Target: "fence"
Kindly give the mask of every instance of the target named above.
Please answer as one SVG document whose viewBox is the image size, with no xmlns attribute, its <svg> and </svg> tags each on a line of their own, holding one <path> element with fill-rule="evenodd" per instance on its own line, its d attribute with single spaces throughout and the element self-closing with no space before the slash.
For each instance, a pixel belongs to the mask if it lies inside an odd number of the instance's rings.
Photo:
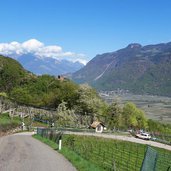
<svg viewBox="0 0 171 171">
<path fill-rule="evenodd" d="M 81 156 L 86 159 L 99 166 L 104 170 L 129 171 L 139 171 L 144 157 L 144 154 L 146 146 L 140 146 L 136 144 L 131 143 L 122 141 L 118 141 L 101 138 L 95 137 L 66 135 L 63 138 L 63 145 L 74 151 Z"/>
<path fill-rule="evenodd" d="M 41 128 L 37 128 L 37 134 L 43 137 L 51 140 L 57 143 L 58 143 L 61 138 L 62 140 L 62 135 L 63 133 L 62 132 L 55 129 L 51 129 Z"/>
<path fill-rule="evenodd" d="M 147 152 L 147 146 L 145 145 L 128 142 L 95 137 L 91 136 L 66 135 L 62 136 L 63 142 L 63 146 L 73 151 L 82 157 L 101 167 L 104 171 L 138 171 L 143 168 L 142 166 L 150 168 L 148 165 L 156 166 L 151 171 L 155 170 L 156 171 L 168 171 L 170 165 L 171 167 L 171 152 L 161 149 L 154 148 L 150 148 L 151 151 L 148 152 L 149 157 L 154 154 L 157 156 L 155 161 L 152 161 L 150 157 L 145 161 L 144 157 Z M 38 134 L 46 138 L 48 138 L 58 143 L 59 138 L 62 134 L 59 131 L 51 129 L 38 129 Z M 146 162 L 151 160 L 151 163 Z"/>
<path fill-rule="evenodd" d="M 156 168 L 157 155 L 157 151 L 152 148 L 148 146 L 147 149 L 143 162 L 141 169 L 141 171 L 154 171 Z"/>
</svg>

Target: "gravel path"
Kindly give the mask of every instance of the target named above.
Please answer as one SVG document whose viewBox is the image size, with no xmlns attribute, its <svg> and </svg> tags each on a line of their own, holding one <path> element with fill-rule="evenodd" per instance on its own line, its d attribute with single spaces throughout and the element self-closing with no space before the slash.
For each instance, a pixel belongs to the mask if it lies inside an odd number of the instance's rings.
<svg viewBox="0 0 171 171">
<path fill-rule="evenodd" d="M 0 171 L 76 171 L 76 169 L 60 154 L 53 150 L 48 146 L 35 139 L 31 137 L 31 133 L 21 133 L 19 134 L 12 135 L 1 137 L 0 140 Z"/>
<path fill-rule="evenodd" d="M 153 141 L 144 140 L 140 139 L 130 136 L 126 136 L 116 135 L 108 134 L 92 133 L 85 133 L 71 132 L 67 131 L 69 132 L 63 132 L 66 134 L 73 134 L 80 135 L 95 136 L 107 138 L 116 139 L 120 140 L 133 142 L 135 143 L 146 144 L 157 147 L 169 150 L 171 151 L 171 146 L 169 145 L 164 144 Z"/>
</svg>

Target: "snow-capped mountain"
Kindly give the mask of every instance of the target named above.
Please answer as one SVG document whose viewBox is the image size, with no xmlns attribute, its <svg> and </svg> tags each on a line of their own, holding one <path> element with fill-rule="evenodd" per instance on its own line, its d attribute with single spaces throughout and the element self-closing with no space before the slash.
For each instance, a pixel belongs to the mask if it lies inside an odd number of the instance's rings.
<svg viewBox="0 0 171 171">
<path fill-rule="evenodd" d="M 74 52 L 67 51 L 63 51 L 62 47 L 61 47 L 57 45 L 46 45 L 42 42 L 39 41 L 35 39 L 31 39 L 21 43 L 15 41 L 7 43 L 0 43 L 0 54 L 13 58 L 18 61 L 22 64 L 24 68 L 36 74 L 41 75 L 43 74 L 58 75 L 69 73 L 72 73 L 82 68 L 86 63 L 87 62 L 84 54 L 78 54 Z"/>
<path fill-rule="evenodd" d="M 53 75 L 59 75 L 64 74 L 71 73 L 75 72 L 80 69 L 85 65 L 79 62 L 78 61 L 74 62 L 64 59 L 60 60 L 53 58 L 46 57 L 42 58 L 37 57 L 31 54 L 26 54 L 28 55 L 23 55 L 17 58 L 17 62 L 18 61 L 22 64 L 25 69 L 30 71 L 38 75 L 46 74 Z"/>
</svg>

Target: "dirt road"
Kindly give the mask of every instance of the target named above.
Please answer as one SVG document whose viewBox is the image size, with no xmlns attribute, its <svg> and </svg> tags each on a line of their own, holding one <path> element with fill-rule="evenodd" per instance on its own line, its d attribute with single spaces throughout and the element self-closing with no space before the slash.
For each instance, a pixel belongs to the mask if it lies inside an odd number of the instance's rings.
<svg viewBox="0 0 171 171">
<path fill-rule="evenodd" d="M 63 132 L 66 134 L 73 134 L 80 135 L 95 136 L 107 138 L 120 140 L 133 142 L 135 143 L 146 144 L 157 147 L 169 150 L 171 151 L 171 146 L 169 145 L 167 145 L 153 141 L 149 141 L 140 139 L 130 136 L 125 136 L 127 135 L 123 136 L 119 135 L 108 134 L 92 133 L 87 133 L 71 132 L 67 131 L 69 132 Z"/>
<path fill-rule="evenodd" d="M 35 139 L 31 137 L 30 133 L 20 133 L 22 134 L 18 134 L 6 136 L 0 138 L 0 171 L 76 171 L 76 170 L 62 155 L 51 149 L 51 148 Z"/>
</svg>

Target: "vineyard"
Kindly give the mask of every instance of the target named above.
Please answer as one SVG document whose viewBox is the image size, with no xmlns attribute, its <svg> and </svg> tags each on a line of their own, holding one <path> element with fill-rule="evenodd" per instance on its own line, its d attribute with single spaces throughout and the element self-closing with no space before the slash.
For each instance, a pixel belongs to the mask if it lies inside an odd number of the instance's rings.
<svg viewBox="0 0 171 171">
<path fill-rule="evenodd" d="M 68 135 L 63 135 L 62 138 L 63 143 L 63 147 L 73 151 L 79 155 L 83 158 L 89 161 L 98 166 L 103 170 L 108 171 L 112 170 L 117 171 L 138 171 L 142 168 L 141 167 L 143 161 L 147 146 L 145 145 L 134 143 L 123 141 L 100 138 L 92 136 L 88 136 Z M 158 153 L 157 157 L 156 170 L 159 171 L 166 171 L 171 164 L 171 152 L 163 149 L 155 148 L 153 147 L 156 152 Z M 42 132 L 38 131 L 38 135 L 39 134 L 54 141 L 58 141 L 58 133 L 57 135 L 55 131 L 42 130 Z"/>
</svg>

